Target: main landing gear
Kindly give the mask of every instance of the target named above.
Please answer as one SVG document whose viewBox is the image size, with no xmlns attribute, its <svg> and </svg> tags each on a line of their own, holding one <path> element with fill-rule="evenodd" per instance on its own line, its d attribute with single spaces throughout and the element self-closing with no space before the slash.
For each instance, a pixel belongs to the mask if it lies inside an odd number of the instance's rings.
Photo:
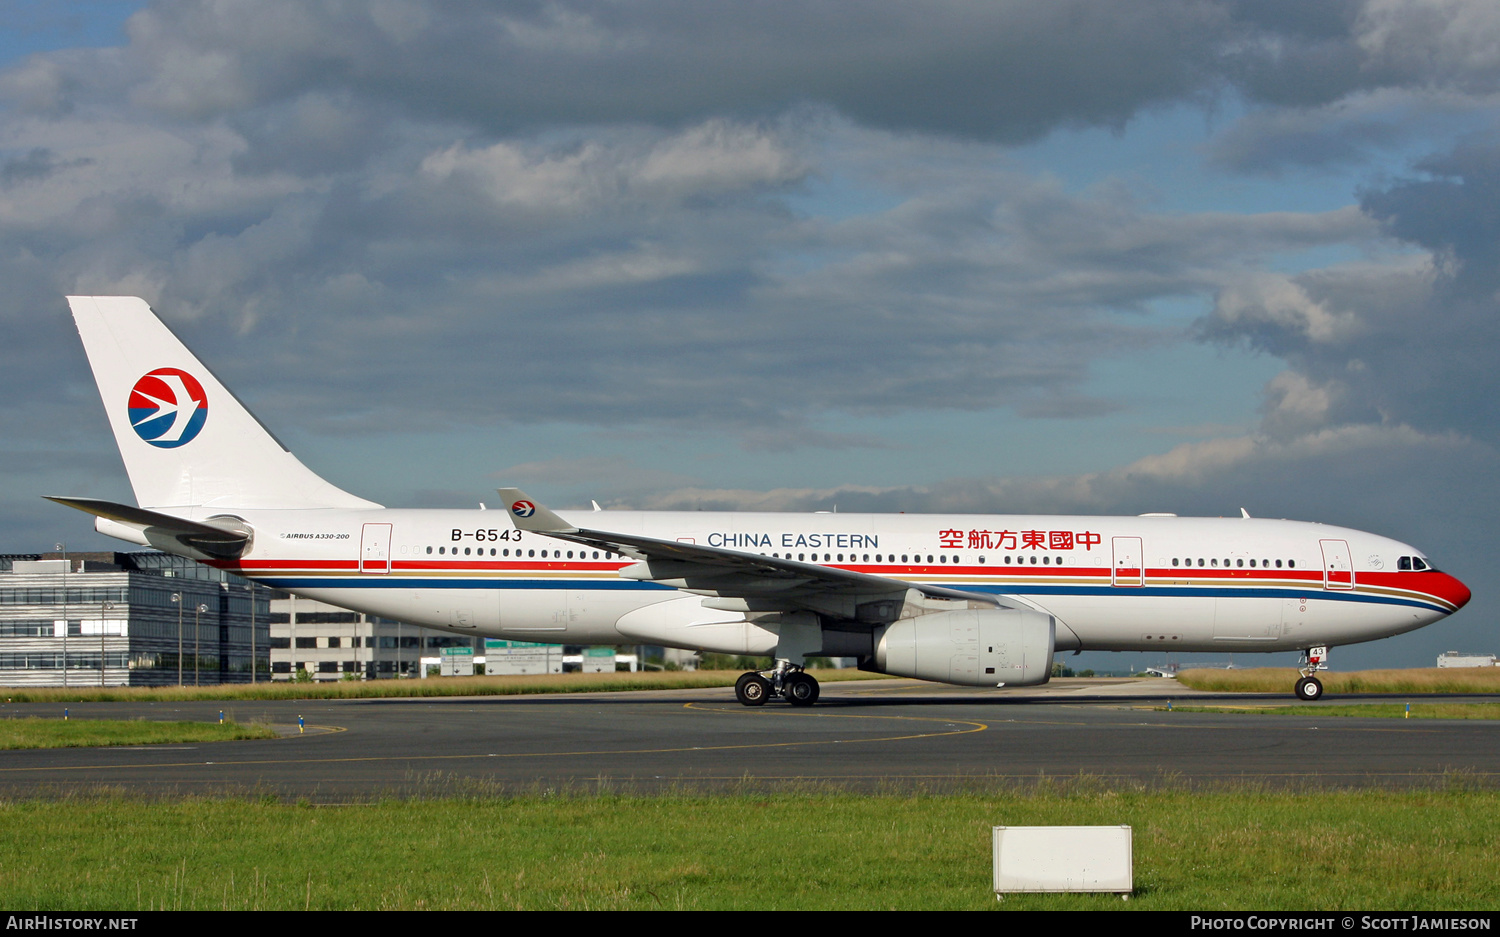
<svg viewBox="0 0 1500 937">
<path fill-rule="evenodd" d="M 799 667 L 779 661 L 776 669 L 765 672 L 746 672 L 736 681 L 735 690 L 737 701 L 746 706 L 762 706 L 769 699 L 780 697 L 795 707 L 809 707 L 815 704 L 821 692 L 818 681 Z"/>
<path fill-rule="evenodd" d="M 1298 698 L 1305 701 L 1314 701 L 1320 699 L 1324 692 L 1322 684 L 1314 675 L 1315 671 L 1327 669 L 1327 646 L 1317 646 L 1309 649 L 1306 653 L 1303 666 L 1300 671 L 1300 676 L 1295 685 L 1295 693 Z"/>
</svg>

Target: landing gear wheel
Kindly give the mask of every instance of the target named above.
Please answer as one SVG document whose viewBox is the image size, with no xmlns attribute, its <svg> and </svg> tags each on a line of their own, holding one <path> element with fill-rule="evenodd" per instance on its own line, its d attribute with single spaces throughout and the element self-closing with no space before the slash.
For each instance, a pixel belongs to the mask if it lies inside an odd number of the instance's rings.
<svg viewBox="0 0 1500 937">
<path fill-rule="evenodd" d="M 771 684 L 756 672 L 748 672 L 739 677 L 735 686 L 736 699 L 745 706 L 763 706 L 771 693 Z"/>
<path fill-rule="evenodd" d="M 788 676 L 785 680 L 783 686 L 783 694 L 790 704 L 797 707 L 809 707 L 815 704 L 820 694 L 820 687 L 816 679 L 805 673 L 796 673 Z"/>
<path fill-rule="evenodd" d="M 1312 701 L 1320 699 L 1323 693 L 1323 687 L 1320 681 L 1315 677 L 1307 676 L 1298 680 L 1295 686 L 1295 693 L 1298 698 L 1305 701 Z"/>
</svg>

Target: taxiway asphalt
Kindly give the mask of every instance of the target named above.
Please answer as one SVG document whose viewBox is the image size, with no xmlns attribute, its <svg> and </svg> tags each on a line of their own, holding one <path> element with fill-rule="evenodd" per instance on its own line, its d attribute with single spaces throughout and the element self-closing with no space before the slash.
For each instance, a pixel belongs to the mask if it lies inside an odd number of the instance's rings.
<svg viewBox="0 0 1500 937">
<path fill-rule="evenodd" d="M 73 718 L 212 720 L 222 708 L 231 719 L 267 721 L 289 733 L 276 740 L 134 747 L 0 751 L 0 795 L 15 797 L 111 789 L 150 796 L 261 792 L 328 802 L 470 791 L 732 789 L 754 786 L 951 789 L 1051 777 L 1214 783 L 1247 780 L 1274 785 L 1399 786 L 1443 784 L 1455 777 L 1489 784 L 1500 777 L 1500 722 L 1259 715 L 1162 711 L 1165 704 L 1263 704 L 1267 697 L 1196 693 L 1163 680 L 1097 683 L 1062 680 L 1040 689 L 974 690 L 900 680 L 823 684 L 823 701 L 810 710 L 774 703 L 753 710 L 736 704 L 730 689 L 535 696 L 356 700 L 68 704 Z M 0 705 L 0 718 L 61 715 L 57 704 Z M 1314 707 L 1354 701 L 1423 701 L 1432 697 L 1362 695 L 1300 705 Z M 309 730 L 296 733 L 299 715 Z"/>
</svg>

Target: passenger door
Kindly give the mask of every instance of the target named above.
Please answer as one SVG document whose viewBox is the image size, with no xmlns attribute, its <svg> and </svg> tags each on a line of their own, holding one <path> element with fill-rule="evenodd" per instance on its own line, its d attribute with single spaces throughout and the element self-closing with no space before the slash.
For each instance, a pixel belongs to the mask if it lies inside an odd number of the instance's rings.
<svg viewBox="0 0 1500 937">
<path fill-rule="evenodd" d="M 1141 587 L 1144 583 L 1143 550 L 1142 539 L 1138 537 L 1112 537 L 1113 560 L 1112 585 L 1119 587 Z"/>
<path fill-rule="evenodd" d="M 1355 575 L 1352 565 L 1351 552 L 1346 540 L 1319 540 L 1323 558 L 1324 588 L 1332 590 L 1347 590 L 1355 587 Z"/>
</svg>

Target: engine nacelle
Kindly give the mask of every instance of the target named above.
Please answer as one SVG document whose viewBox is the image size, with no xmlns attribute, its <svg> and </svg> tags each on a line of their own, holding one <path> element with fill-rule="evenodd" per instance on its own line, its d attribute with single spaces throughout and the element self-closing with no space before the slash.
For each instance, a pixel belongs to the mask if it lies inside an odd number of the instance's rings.
<svg viewBox="0 0 1500 937">
<path fill-rule="evenodd" d="M 1022 609 L 973 609 L 940 612 L 898 621 L 877 632 L 875 650 L 876 669 L 887 674 L 969 686 L 1022 686 L 1044 684 L 1050 679 L 1055 642 L 1055 619 L 1045 613 Z"/>
</svg>

